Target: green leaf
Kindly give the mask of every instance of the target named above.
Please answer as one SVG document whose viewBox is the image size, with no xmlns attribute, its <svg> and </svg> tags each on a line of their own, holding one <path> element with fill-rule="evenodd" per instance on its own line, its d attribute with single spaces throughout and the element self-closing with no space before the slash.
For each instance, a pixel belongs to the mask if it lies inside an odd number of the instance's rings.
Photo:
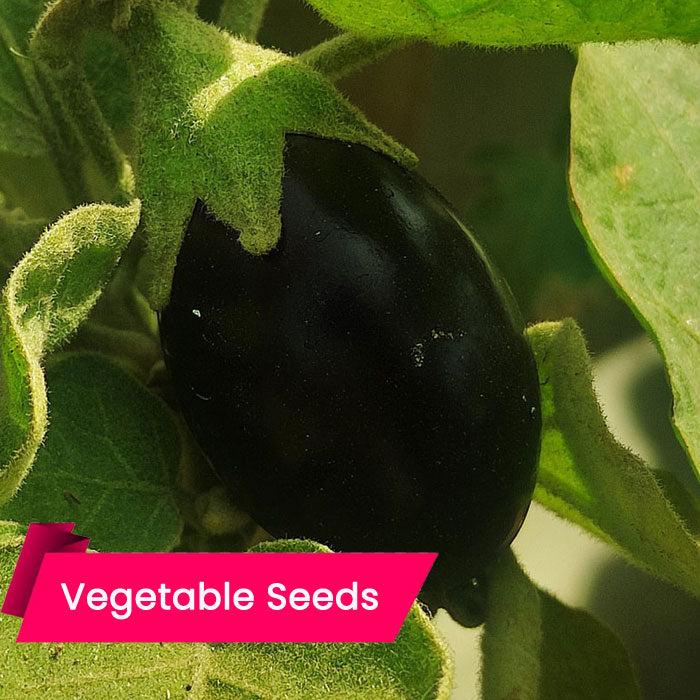
<svg viewBox="0 0 700 700">
<path fill-rule="evenodd" d="M 96 352 L 126 369 L 143 384 L 149 384 L 157 378 L 153 373 L 155 368 L 162 366 L 163 361 L 158 332 L 157 316 L 136 286 L 134 280 L 140 252 L 135 247 L 128 250 L 89 316 L 71 339 L 65 350 Z"/>
<path fill-rule="evenodd" d="M 33 99 L 30 85 L 33 80 L 33 68 L 27 55 L 28 33 L 36 22 L 45 4 L 45 0 L 3 0 L 0 10 L 0 151 L 8 151 L 19 155 L 30 156 L 40 155 L 47 149 L 37 109 Z"/>
<path fill-rule="evenodd" d="M 15 492 L 30 468 L 45 431 L 47 419 L 47 399 L 41 362 L 45 352 L 56 346 L 71 334 L 91 309 L 121 256 L 139 221 L 140 203 L 136 201 L 126 207 L 98 204 L 80 207 L 67 214 L 45 231 L 37 243 L 14 269 L 0 297 L 0 503 L 7 501 Z"/>
<path fill-rule="evenodd" d="M 77 530 L 91 538 L 91 546 L 105 551 L 168 551 L 177 543 L 183 524 L 175 499 L 175 481 L 180 458 L 179 432 L 165 404 L 120 368 L 96 354 L 75 354 L 71 353 L 51 364 L 45 373 L 51 400 L 51 422 L 33 468 L 17 495 L 0 510 L 0 517 L 21 522 L 75 522 Z"/>
<path fill-rule="evenodd" d="M 594 535 L 616 547 L 635 564 L 700 598 L 700 548 L 664 495 L 652 471 L 637 457 L 617 442 L 608 429 L 593 391 L 591 365 L 580 330 L 571 319 L 560 323 L 543 323 L 529 328 L 527 334 L 537 359 L 541 388 L 543 428 L 541 452 L 535 496 L 539 502 L 561 516 L 580 525 Z"/>
<path fill-rule="evenodd" d="M 214 693 L 206 694 L 208 685 L 206 675 L 208 660 L 212 653 L 206 645 L 163 644 L 16 644 L 16 638 L 20 624 L 19 619 L 2 614 L 0 621 L 0 651 L 3 661 L 0 671 L 0 697 L 33 700 L 112 700 L 125 694 L 131 697 L 184 699 L 193 697 L 214 697 Z M 9 584 L 24 537 L 24 529 L 12 522 L 0 522 L 0 589 L 4 594 Z M 199 696 L 188 691 L 188 687 L 200 691 Z"/>
<path fill-rule="evenodd" d="M 537 588 L 519 566 L 513 554 L 509 550 L 495 568 L 489 594 L 487 615 L 482 640 L 482 700 L 502 700 L 509 697 L 524 700 L 558 700 L 562 698 L 634 700 L 640 698 L 640 692 L 625 649 L 615 635 L 585 611 L 569 608 L 547 593 Z"/>
<path fill-rule="evenodd" d="M 572 90 L 572 111 L 570 185 L 584 231 L 604 271 L 641 317 L 655 337 L 664 356 L 674 394 L 674 421 L 700 476 L 700 383 L 696 377 L 700 361 L 700 200 L 700 47 L 671 42 L 647 43 L 614 46 L 594 45 L 581 47 Z"/>
<path fill-rule="evenodd" d="M 216 660 L 222 688 L 228 687 L 232 695 L 247 688 L 251 698 L 275 698 L 296 699 L 336 697 L 346 699 L 389 698 L 449 698 L 451 686 L 451 659 L 428 618 L 416 602 L 412 608 L 394 643 L 388 644 L 235 644 L 228 647 L 225 654 Z M 280 540 L 260 544 L 252 551 L 331 551 L 311 541 L 295 540 Z"/>
<path fill-rule="evenodd" d="M 588 41 L 618 41 L 664 37 L 696 39 L 700 36 L 700 4 L 698 0 L 662 2 L 647 0 L 384 0 L 308 0 L 322 16 L 345 30 L 369 37 L 410 37 L 445 44 L 459 42 L 500 46 L 516 46 L 558 43 L 570 44 Z"/>
<path fill-rule="evenodd" d="M 213 700 L 217 699 L 298 700 L 323 700 L 330 697 L 361 700 L 413 700 L 448 699 L 450 690 L 451 662 L 431 623 L 415 603 L 393 644 L 40 644 L 18 645 L 15 640 L 20 621 L 5 615 L 0 621 L 0 697 L 32 700 L 112 700 L 117 697 Z M 6 591 L 23 539 L 23 530 L 12 523 L 0 522 L 0 590 Z M 268 551 L 324 551 L 322 547 L 311 542 L 283 542 L 266 544 Z"/>
</svg>

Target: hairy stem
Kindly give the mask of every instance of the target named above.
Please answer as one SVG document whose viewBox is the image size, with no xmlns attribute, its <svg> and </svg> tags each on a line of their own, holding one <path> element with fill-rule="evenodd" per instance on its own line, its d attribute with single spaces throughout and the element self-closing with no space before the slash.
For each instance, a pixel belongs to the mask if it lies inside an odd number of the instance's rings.
<svg viewBox="0 0 700 700">
<path fill-rule="evenodd" d="M 49 152 L 73 206 L 90 201 L 90 189 L 83 171 L 83 164 L 86 153 L 86 147 L 81 135 L 67 113 L 56 86 L 45 68 L 35 62 L 35 70 L 36 84 L 42 95 L 37 95 L 37 104 L 42 115 L 42 126 L 48 146 Z"/>
<path fill-rule="evenodd" d="M 255 41 L 261 25 L 268 0 L 223 0 L 220 11 L 218 24 L 232 34 L 240 37 L 249 41 Z"/>
<path fill-rule="evenodd" d="M 84 149 L 77 134 L 66 129 L 62 113 L 54 99 L 50 82 L 32 57 L 15 54 L 18 59 L 11 63 L 24 89 L 26 98 L 36 114 L 40 115 L 40 127 L 47 145 L 48 154 L 55 166 L 66 194 L 72 203 L 76 204 L 84 201 L 87 191 L 80 167 L 80 156 Z M 11 35 L 4 21 L 0 20 L 0 42 L 8 51 L 13 44 Z"/>
<path fill-rule="evenodd" d="M 371 63 L 376 59 L 408 44 L 408 40 L 382 39 L 368 39 L 348 33 L 344 33 L 326 41 L 299 55 L 298 59 L 325 75 L 329 80 L 336 80 Z"/>
<path fill-rule="evenodd" d="M 107 184 L 110 197 L 116 204 L 125 204 L 133 199 L 135 187 L 133 173 L 127 158 L 120 148 L 95 99 L 82 69 L 75 64 L 72 64 L 58 74 L 57 81 L 63 102 L 70 106 L 70 113 L 80 129 L 82 136 Z"/>
<path fill-rule="evenodd" d="M 95 100 L 82 68 L 82 36 L 92 26 L 109 26 L 110 22 L 128 18 L 128 10 L 135 0 L 126 0 L 117 4 L 117 15 L 111 16 L 115 9 L 104 6 L 93 6 L 85 0 L 65 0 L 50 6 L 41 18 L 30 43 L 32 53 L 40 64 L 40 70 L 55 87 L 53 98 L 61 109 L 52 111 L 65 113 L 65 126 L 67 133 L 76 132 L 81 142 L 87 147 L 105 180 L 110 196 L 114 196 L 116 203 L 125 203 L 133 197 L 134 182 L 131 168 L 125 155 L 119 147 Z"/>
</svg>

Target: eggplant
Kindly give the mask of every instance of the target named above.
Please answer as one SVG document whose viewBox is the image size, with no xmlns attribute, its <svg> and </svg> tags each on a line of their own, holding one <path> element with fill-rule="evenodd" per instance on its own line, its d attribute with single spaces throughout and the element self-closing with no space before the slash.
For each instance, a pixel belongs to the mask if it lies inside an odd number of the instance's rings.
<svg viewBox="0 0 700 700">
<path fill-rule="evenodd" d="M 339 551 L 430 551 L 439 555 L 419 597 L 433 609 L 443 607 L 463 625 L 479 624 L 483 615 L 484 579 L 492 560 L 514 538 L 526 514 L 534 487 L 541 429 L 538 372 L 515 304 L 504 282 L 444 199 L 418 175 L 366 146 L 300 134 L 286 135 L 281 210 L 282 230 L 278 246 L 266 255 L 251 255 L 239 244 L 237 231 L 215 219 L 198 199 L 177 258 L 170 299 L 158 318 L 164 357 L 178 401 L 189 428 L 234 500 L 273 536 L 310 538 Z"/>
</svg>

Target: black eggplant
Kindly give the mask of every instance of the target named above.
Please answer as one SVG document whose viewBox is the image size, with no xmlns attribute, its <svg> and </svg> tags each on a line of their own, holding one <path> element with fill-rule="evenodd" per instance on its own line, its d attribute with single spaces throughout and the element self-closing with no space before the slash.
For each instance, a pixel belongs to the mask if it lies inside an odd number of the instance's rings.
<svg viewBox="0 0 700 700">
<path fill-rule="evenodd" d="M 414 173 L 367 147 L 292 133 L 286 137 L 280 240 L 273 252 L 259 256 L 249 254 L 238 244 L 236 231 L 212 218 L 202 200 L 197 202 L 177 259 L 170 300 L 160 315 L 161 343 L 178 400 L 191 431 L 235 500 L 275 537 L 308 537 L 341 551 L 436 551 L 440 554 L 420 596 L 431 607 L 444 607 L 462 624 L 480 622 L 480 581 L 493 557 L 515 537 L 531 501 L 540 439 L 539 387 L 535 362 L 510 294 L 481 250 L 441 196 Z"/>
</svg>

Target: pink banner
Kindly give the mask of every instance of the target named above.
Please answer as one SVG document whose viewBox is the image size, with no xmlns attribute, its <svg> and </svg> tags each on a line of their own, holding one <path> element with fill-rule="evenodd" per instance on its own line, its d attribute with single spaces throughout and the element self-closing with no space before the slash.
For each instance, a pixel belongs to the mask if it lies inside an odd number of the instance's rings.
<svg viewBox="0 0 700 700">
<path fill-rule="evenodd" d="M 18 642 L 393 642 L 435 559 L 435 553 L 75 553 L 76 541 L 51 542 L 38 567 L 36 561 L 37 543 L 31 543 L 30 530 L 2 611 L 21 615 L 22 590 L 27 590 L 25 616 L 18 635 Z M 45 526 L 34 526 L 43 529 L 41 545 L 47 541 Z M 37 574 L 32 586 L 31 573 Z M 25 550 L 34 554 L 25 558 Z"/>
<path fill-rule="evenodd" d="M 44 524 L 32 523 L 29 527 L 27 535 L 16 566 L 14 574 L 3 603 L 2 613 L 19 617 L 23 617 L 34 586 L 37 575 L 45 553 L 52 552 L 86 552 L 89 538 L 71 534 L 75 523 L 48 523 Z"/>
</svg>

